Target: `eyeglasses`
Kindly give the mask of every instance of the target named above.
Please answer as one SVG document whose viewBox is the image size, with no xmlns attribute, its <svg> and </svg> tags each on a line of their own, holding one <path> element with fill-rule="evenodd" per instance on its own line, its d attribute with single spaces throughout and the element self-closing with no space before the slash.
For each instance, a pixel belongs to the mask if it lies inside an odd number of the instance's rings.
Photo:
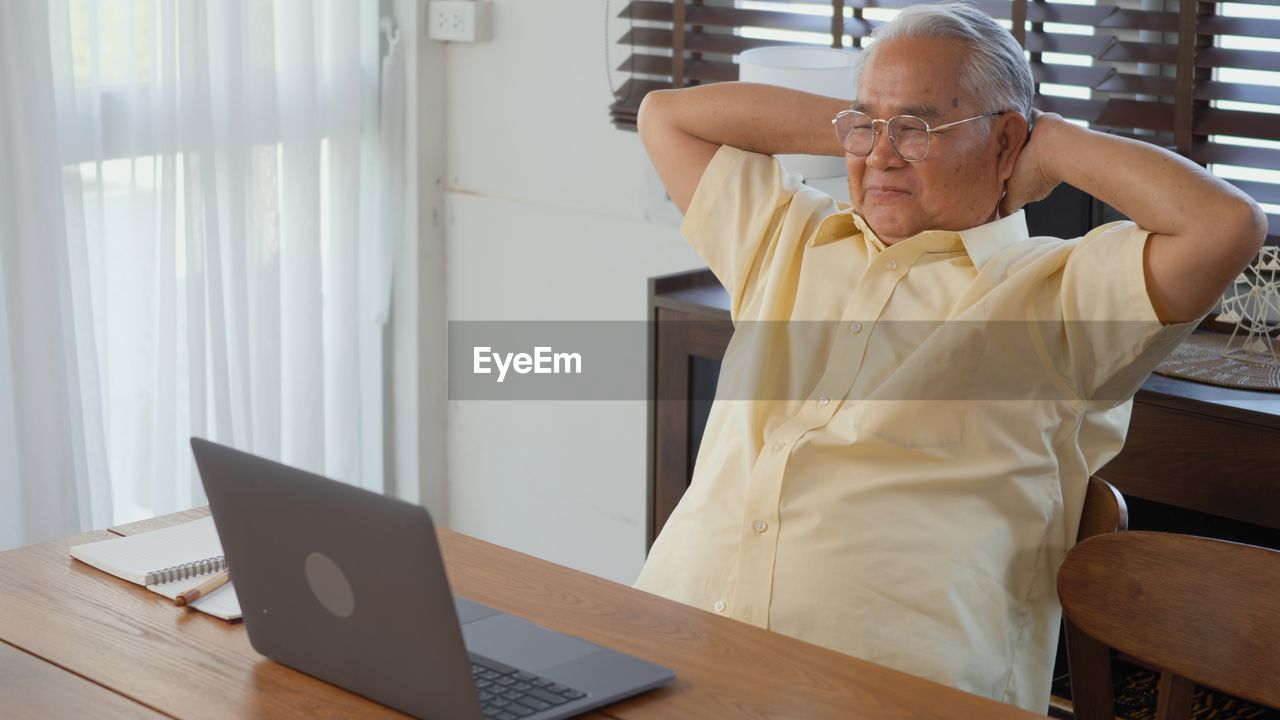
<svg viewBox="0 0 1280 720">
<path fill-rule="evenodd" d="M 838 141 L 847 153 L 856 156 L 866 156 L 870 154 L 878 137 L 880 124 L 886 125 L 891 149 L 905 162 L 917 162 L 924 159 L 928 153 L 932 135 L 971 121 L 1001 114 L 1005 111 L 995 111 L 931 128 L 925 120 L 911 115 L 898 115 L 888 119 L 874 119 L 859 111 L 847 109 L 837 114 L 832 121 Z"/>
</svg>

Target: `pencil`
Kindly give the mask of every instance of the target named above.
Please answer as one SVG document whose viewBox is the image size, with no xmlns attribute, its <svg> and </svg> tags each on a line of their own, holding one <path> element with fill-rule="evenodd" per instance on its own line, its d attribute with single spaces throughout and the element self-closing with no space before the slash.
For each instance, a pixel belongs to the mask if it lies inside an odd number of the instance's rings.
<svg viewBox="0 0 1280 720">
<path fill-rule="evenodd" d="M 183 606 L 189 604 L 210 593 L 225 584 L 229 579 L 229 571 L 224 569 L 196 587 L 183 592 L 178 595 L 173 599 L 176 606 Z"/>
</svg>

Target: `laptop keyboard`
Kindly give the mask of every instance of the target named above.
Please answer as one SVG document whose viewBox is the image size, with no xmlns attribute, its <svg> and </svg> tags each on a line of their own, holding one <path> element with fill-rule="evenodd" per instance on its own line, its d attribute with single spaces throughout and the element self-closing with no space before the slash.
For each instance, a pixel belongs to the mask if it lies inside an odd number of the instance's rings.
<svg viewBox="0 0 1280 720">
<path fill-rule="evenodd" d="M 478 693 L 484 717 L 494 720 L 516 720 L 585 697 L 586 693 L 551 681 L 475 654 L 470 654 L 472 674 Z"/>
</svg>

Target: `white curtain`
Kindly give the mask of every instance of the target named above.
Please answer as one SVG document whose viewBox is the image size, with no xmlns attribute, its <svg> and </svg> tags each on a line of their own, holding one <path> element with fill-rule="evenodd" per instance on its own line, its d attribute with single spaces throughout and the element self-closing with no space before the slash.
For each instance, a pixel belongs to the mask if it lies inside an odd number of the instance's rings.
<svg viewBox="0 0 1280 720">
<path fill-rule="evenodd" d="M 105 441 L 99 394 L 96 345 L 88 306 L 86 252 L 83 235 L 65 222 L 78 208 L 78 178 L 62 170 L 55 129 L 58 125 L 47 10 L 43 0 L 8 0 L 0 3 L 0 549 L 108 523 L 112 516 L 111 498 L 105 479 Z M 72 191 L 65 194 L 72 204 L 64 210 L 64 188 Z"/>
<path fill-rule="evenodd" d="M 191 435 L 205 437 L 374 489 L 383 490 L 383 331 L 390 278 L 384 213 L 399 217 L 401 196 L 385 177 L 382 158 L 403 153 L 403 136 L 380 137 L 379 92 L 402 97 L 403 88 L 381 88 L 377 0 L 2 0 L 0 152 L 18 153 L 17 164 L 0 154 L 0 194 L 22 205 L 3 227 L 5 252 L 0 258 L 0 355 L 0 442 L 0 503 L 32 521 L 13 538 L 0 536 L 0 547 L 105 524 L 155 515 L 205 502 L 187 444 Z M 11 190 L 41 177 L 27 202 Z M 33 513 L 30 496 L 49 506 L 48 516 Z"/>
</svg>

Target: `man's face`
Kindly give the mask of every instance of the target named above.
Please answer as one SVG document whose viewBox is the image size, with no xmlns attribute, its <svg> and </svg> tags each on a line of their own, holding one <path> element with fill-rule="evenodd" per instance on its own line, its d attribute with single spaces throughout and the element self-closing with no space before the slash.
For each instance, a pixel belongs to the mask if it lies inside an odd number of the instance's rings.
<svg viewBox="0 0 1280 720">
<path fill-rule="evenodd" d="M 1003 132 L 1011 113 L 965 123 L 933 135 L 926 159 L 909 164 L 891 150 L 884 125 L 870 154 L 864 157 L 846 156 L 852 206 L 887 245 L 929 229 L 965 230 L 992 220 L 1021 142 L 1010 148 L 1011 134 Z M 957 40 L 903 38 L 886 41 L 874 54 L 861 74 L 855 108 L 874 118 L 886 119 L 899 114 L 917 115 L 933 127 L 1004 108 L 985 106 L 962 89 L 960 74 L 967 47 Z"/>
</svg>

